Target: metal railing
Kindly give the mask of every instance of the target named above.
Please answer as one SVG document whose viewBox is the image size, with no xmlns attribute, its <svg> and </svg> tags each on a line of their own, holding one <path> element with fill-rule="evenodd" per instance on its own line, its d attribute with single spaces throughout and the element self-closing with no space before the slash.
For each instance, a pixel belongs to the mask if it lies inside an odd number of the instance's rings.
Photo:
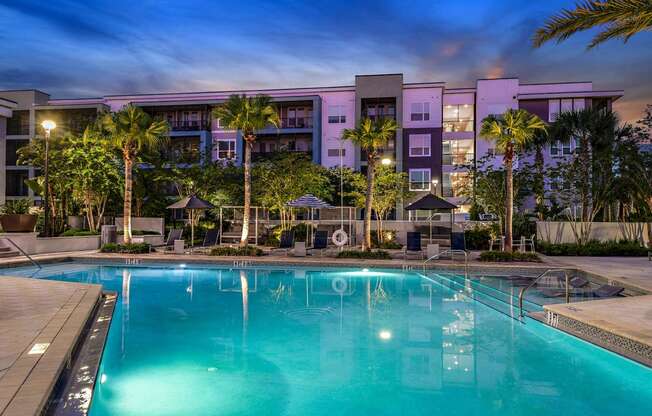
<svg viewBox="0 0 652 416">
<path fill-rule="evenodd" d="M 529 289 L 537 284 L 539 280 L 546 276 L 550 273 L 557 272 L 563 272 L 565 276 L 565 299 L 566 303 L 570 303 L 569 278 L 568 269 L 558 269 L 549 269 L 544 272 L 537 277 L 528 285 L 522 288 L 519 293 L 518 303 L 519 305 L 519 313 L 522 318 L 523 314 L 523 303 L 525 294 Z"/>
<path fill-rule="evenodd" d="M 452 260 L 454 260 L 454 254 L 463 254 L 465 259 L 465 269 L 468 273 L 468 253 L 466 250 L 456 249 L 449 249 L 441 252 L 430 257 L 424 261 L 422 265 L 424 273 L 425 273 L 427 263 L 433 260 L 439 259 L 442 256 L 446 254 L 450 254 Z"/>
<path fill-rule="evenodd" d="M 8 241 L 21 253 L 26 257 L 27 257 L 32 264 L 38 268 L 42 270 L 42 266 L 37 262 L 19 246 L 11 239 L 8 237 L 2 237 L 2 239 Z"/>
</svg>

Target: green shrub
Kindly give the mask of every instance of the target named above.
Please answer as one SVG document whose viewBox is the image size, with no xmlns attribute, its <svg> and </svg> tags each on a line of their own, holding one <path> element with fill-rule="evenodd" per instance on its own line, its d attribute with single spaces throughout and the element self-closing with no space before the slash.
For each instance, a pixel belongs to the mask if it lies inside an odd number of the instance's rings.
<svg viewBox="0 0 652 416">
<path fill-rule="evenodd" d="M 132 236 L 154 235 L 159 235 L 161 234 L 155 231 L 145 230 L 132 230 L 131 232 Z M 123 235 L 124 233 L 124 231 L 122 230 L 118 232 L 119 235 Z"/>
<path fill-rule="evenodd" d="M 71 228 L 71 229 L 66 230 L 60 235 L 65 237 L 80 236 L 88 236 L 99 235 L 99 233 L 95 231 L 79 229 L 75 228 Z"/>
<path fill-rule="evenodd" d="M 384 231 L 385 240 L 381 243 L 378 242 L 378 232 L 375 230 L 371 230 L 371 236 L 372 248 L 388 249 L 401 249 L 403 246 L 396 241 L 396 231 Z"/>
<path fill-rule="evenodd" d="M 124 253 L 133 254 L 150 253 L 150 244 L 146 243 L 134 243 L 124 244 L 108 243 L 103 245 L 100 252 L 107 253 Z"/>
<path fill-rule="evenodd" d="M 511 252 L 493 251 L 485 251 L 480 254 L 479 261 L 490 262 L 541 262 L 540 258 L 534 253 Z"/>
<path fill-rule="evenodd" d="M 212 256 L 263 256 L 263 250 L 257 247 L 252 246 L 238 247 L 216 247 L 211 250 L 209 254 Z"/>
<path fill-rule="evenodd" d="M 364 251 L 352 250 L 346 250 L 338 253 L 337 258 L 344 258 L 367 259 L 392 259 L 388 252 L 381 250 Z"/>
<path fill-rule="evenodd" d="M 473 228 L 465 231 L 464 233 L 466 248 L 469 250 L 485 250 L 489 249 L 489 241 L 492 237 L 492 230 L 488 227 L 484 227 L 477 225 Z"/>
<path fill-rule="evenodd" d="M 639 242 L 626 240 L 601 242 L 596 240 L 592 240 L 583 245 L 579 245 L 574 243 L 554 244 L 540 242 L 537 247 L 538 251 L 545 255 L 554 256 L 622 256 L 632 257 L 639 256 L 643 257 L 647 256 L 648 249 L 640 245 Z"/>
<path fill-rule="evenodd" d="M 30 210 L 32 206 L 32 200 L 25 198 L 21 199 L 9 200 L 0 208 L 0 213 L 4 215 L 5 214 L 9 215 L 14 214 L 29 214 Z"/>
</svg>

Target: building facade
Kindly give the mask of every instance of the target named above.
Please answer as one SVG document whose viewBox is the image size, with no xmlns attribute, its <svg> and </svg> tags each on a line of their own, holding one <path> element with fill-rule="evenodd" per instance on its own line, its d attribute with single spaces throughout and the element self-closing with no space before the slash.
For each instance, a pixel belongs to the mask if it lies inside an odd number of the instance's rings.
<svg viewBox="0 0 652 416">
<path fill-rule="evenodd" d="M 41 132 L 39 127 L 42 120 L 51 119 L 57 122 L 59 133 L 63 131 L 79 132 L 102 111 L 115 111 L 130 103 L 141 107 L 152 115 L 166 119 L 171 127 L 169 150 L 172 154 L 191 150 L 198 154 L 207 154 L 214 160 L 242 162 L 243 139 L 237 132 L 226 129 L 210 116 L 212 108 L 228 99 L 231 94 L 266 94 L 271 96 L 280 114 L 281 126 L 260 131 L 253 149 L 253 159 L 278 150 L 307 153 L 314 162 L 327 167 L 344 166 L 366 171 L 365 155 L 350 142 L 341 140 L 342 130 L 355 127 L 362 118 L 392 117 L 398 122 L 399 130 L 383 152 L 383 158 L 408 175 L 411 189 L 418 194 L 435 191 L 452 202 L 465 205 L 459 191 L 468 174 L 464 166 L 485 158 L 499 166 L 501 157 L 491 143 L 478 136 L 482 119 L 491 114 L 499 114 L 508 109 L 524 108 L 550 123 L 560 111 L 576 110 L 592 106 L 610 107 L 613 101 L 623 96 L 623 91 L 596 91 L 591 82 L 575 82 L 532 84 L 520 83 L 518 78 L 480 79 L 470 88 L 447 88 L 444 82 L 405 83 L 402 74 L 357 75 L 352 86 L 152 94 L 112 95 L 96 98 L 72 99 L 53 99 L 46 93 L 36 90 L 0 91 L 0 152 L 3 164 L 0 168 L 5 177 L 0 184 L 0 199 L 35 197 L 23 182 L 38 174 L 33 168 L 16 165 L 16 150 Z M 553 143 L 544 154 L 548 162 L 571 155 L 574 149 L 572 144 Z M 398 219 L 402 217 L 402 210 L 397 210 Z"/>
</svg>

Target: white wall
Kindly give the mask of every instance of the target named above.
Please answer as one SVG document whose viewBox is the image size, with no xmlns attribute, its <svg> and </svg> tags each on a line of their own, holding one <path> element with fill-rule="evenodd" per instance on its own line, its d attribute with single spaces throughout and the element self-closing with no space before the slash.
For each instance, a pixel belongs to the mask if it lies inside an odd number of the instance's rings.
<svg viewBox="0 0 652 416">
<path fill-rule="evenodd" d="M 646 223 L 628 223 L 624 224 L 613 222 L 596 222 L 592 224 L 590 238 L 601 241 L 619 240 L 627 238 L 632 239 L 635 235 L 642 239 L 646 243 L 648 243 L 648 231 Z M 556 244 L 563 243 L 575 243 L 576 241 L 572 230 L 571 223 L 567 222 L 537 221 L 537 239 L 543 241 Z"/>
<path fill-rule="evenodd" d="M 131 222 L 131 226 L 132 230 L 153 231 L 163 235 L 164 231 L 164 219 L 156 217 L 132 217 Z M 115 217 L 115 224 L 117 227 L 117 231 L 123 231 L 123 217 Z"/>
<path fill-rule="evenodd" d="M 9 247 L 13 250 L 16 250 L 10 243 L 1 237 L 9 238 L 24 251 L 29 254 L 38 254 L 62 252 L 75 251 L 94 250 L 99 249 L 100 243 L 100 236 L 56 237 L 42 238 L 38 238 L 36 232 L 30 233 L 0 233 L 0 246 Z"/>
</svg>

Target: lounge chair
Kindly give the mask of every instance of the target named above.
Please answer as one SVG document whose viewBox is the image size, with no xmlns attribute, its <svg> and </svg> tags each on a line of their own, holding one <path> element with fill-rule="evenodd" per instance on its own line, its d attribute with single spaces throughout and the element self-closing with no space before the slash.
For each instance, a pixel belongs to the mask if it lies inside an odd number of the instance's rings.
<svg viewBox="0 0 652 416">
<path fill-rule="evenodd" d="M 421 232 L 407 232 L 407 239 L 403 254 L 406 260 L 409 254 L 417 254 L 421 260 L 423 257 L 423 251 L 421 243 Z"/>
<path fill-rule="evenodd" d="M 271 251 L 285 251 L 286 253 L 294 247 L 294 230 L 285 230 L 281 232 L 280 239 L 280 243 L 278 248 L 275 248 Z"/>
<path fill-rule="evenodd" d="M 308 251 L 318 250 L 322 256 L 324 250 L 326 250 L 328 245 L 328 232 L 324 230 L 317 230 L 314 234 L 313 243 L 312 247 L 308 247 Z"/>
<path fill-rule="evenodd" d="M 599 288 L 592 292 L 593 296 L 602 298 L 613 297 L 620 295 L 625 289 L 622 287 L 611 285 L 606 284 L 599 287 Z"/>
<path fill-rule="evenodd" d="M 217 245 L 219 241 L 219 230 L 215 228 L 214 229 L 210 229 L 206 231 L 203 242 L 202 241 L 201 247 L 211 247 Z"/>
<path fill-rule="evenodd" d="M 174 247 L 174 241 L 182 239 L 183 229 L 171 229 L 166 240 L 164 244 L 152 246 L 150 246 L 150 253 L 154 249 L 162 248 L 163 251 L 172 250 Z"/>
</svg>

